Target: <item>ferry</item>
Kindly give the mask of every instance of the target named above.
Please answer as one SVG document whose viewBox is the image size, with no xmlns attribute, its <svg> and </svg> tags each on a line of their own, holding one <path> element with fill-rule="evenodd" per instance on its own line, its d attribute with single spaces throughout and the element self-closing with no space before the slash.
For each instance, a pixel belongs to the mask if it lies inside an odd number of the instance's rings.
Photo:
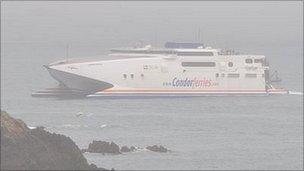
<svg viewBox="0 0 304 171">
<path fill-rule="evenodd" d="M 155 48 L 149 45 L 142 47 L 112 49 L 110 53 L 104 58 L 96 61 L 87 61 L 83 62 L 67 60 L 55 62 L 45 66 L 52 77 L 60 83 L 60 87 L 66 90 L 76 92 L 81 92 L 88 97 L 111 96 L 194 96 L 217 95 L 258 95 L 281 94 L 288 94 L 288 90 L 281 88 L 276 88 L 271 85 L 269 70 L 269 65 L 264 55 L 252 55 L 235 53 L 232 51 L 225 51 L 218 49 L 207 47 L 200 43 L 183 43 L 167 42 L 164 48 Z"/>
</svg>

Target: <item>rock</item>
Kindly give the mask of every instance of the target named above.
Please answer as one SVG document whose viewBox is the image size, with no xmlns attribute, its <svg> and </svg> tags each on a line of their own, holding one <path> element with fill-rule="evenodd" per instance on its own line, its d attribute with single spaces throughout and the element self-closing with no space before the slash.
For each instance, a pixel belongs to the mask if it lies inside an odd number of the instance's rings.
<svg viewBox="0 0 304 171">
<path fill-rule="evenodd" d="M 130 148 L 126 146 L 122 146 L 120 151 L 123 152 L 131 152 L 131 149 Z"/>
<path fill-rule="evenodd" d="M 168 149 L 160 145 L 161 146 L 154 145 L 153 146 L 149 146 L 145 148 L 149 150 L 151 150 L 149 151 L 164 153 L 168 152 Z"/>
<path fill-rule="evenodd" d="M 133 152 L 137 150 L 139 148 L 137 148 L 133 146 L 130 147 L 130 148 L 126 146 L 124 146 L 121 148 L 121 152 Z"/>
<path fill-rule="evenodd" d="M 83 153 L 88 152 L 88 150 L 86 149 L 81 149 L 82 154 Z"/>
<path fill-rule="evenodd" d="M 70 138 L 63 135 L 48 132 L 41 128 L 29 129 L 23 121 L 12 118 L 5 112 L 1 111 L 1 170 L 105 170 L 103 169 L 99 169 L 93 164 L 89 165 L 86 159 L 82 154 L 80 149 L 77 146 Z"/>
<path fill-rule="evenodd" d="M 93 142 L 89 144 L 89 146 L 87 150 L 87 152 L 96 153 L 100 153 L 117 154 L 121 154 L 120 151 L 120 149 L 118 145 L 113 142 L 110 143 L 105 141 L 93 141 Z"/>
<path fill-rule="evenodd" d="M 130 151 L 134 152 L 135 151 L 138 149 L 133 146 L 131 146 L 130 149 Z"/>
</svg>

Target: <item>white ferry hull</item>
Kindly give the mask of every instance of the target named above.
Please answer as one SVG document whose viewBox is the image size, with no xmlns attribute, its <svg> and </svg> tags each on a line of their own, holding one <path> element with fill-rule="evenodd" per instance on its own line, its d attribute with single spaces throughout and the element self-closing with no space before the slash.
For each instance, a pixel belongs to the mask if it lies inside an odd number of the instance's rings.
<svg viewBox="0 0 304 171">
<path fill-rule="evenodd" d="M 72 90 L 81 91 L 89 97 L 106 97 L 113 96 L 117 97 L 128 96 L 190 96 L 247 95 L 287 94 L 289 92 L 284 89 L 276 89 L 269 85 L 269 67 L 265 63 L 265 56 L 261 55 L 220 55 L 216 49 L 179 49 L 177 55 L 167 54 L 154 54 L 147 51 L 143 54 L 113 54 L 108 56 L 113 58 L 90 62 L 74 62 L 72 63 L 67 61 L 54 63 L 47 66 L 46 67 L 53 78 L 57 80 L 60 84 Z M 202 56 L 196 54 L 202 52 Z"/>
<path fill-rule="evenodd" d="M 77 90 L 85 92 L 88 94 L 90 93 L 94 93 L 97 91 L 113 87 L 113 85 L 109 83 L 97 80 L 79 75 L 62 71 L 54 69 L 51 68 L 46 66 L 51 76 L 60 83 L 60 84 L 65 86 L 72 90 Z"/>
</svg>

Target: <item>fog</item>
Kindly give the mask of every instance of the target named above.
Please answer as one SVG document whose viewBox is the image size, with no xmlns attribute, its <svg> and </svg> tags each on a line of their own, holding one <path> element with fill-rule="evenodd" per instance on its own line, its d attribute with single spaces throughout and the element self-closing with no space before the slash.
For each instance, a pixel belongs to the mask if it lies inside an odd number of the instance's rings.
<svg viewBox="0 0 304 171">
<path fill-rule="evenodd" d="M 3 50 L 1 55 L 2 67 L 16 64 L 14 60 L 30 60 L 41 61 L 38 66 L 32 63 L 28 66 L 41 71 L 41 65 L 68 58 L 84 58 L 108 53 L 109 49 L 120 47 L 128 47 L 144 43 L 162 47 L 166 41 L 187 42 L 201 42 L 208 46 L 225 49 L 233 49 L 242 53 L 265 55 L 270 62 L 273 70 L 280 69 L 280 74 L 286 77 L 294 76 L 289 73 L 302 73 L 303 63 L 303 13 L 302 2 L 285 2 L 281 1 L 273 2 L 208 2 L 179 2 L 131 2 L 118 1 L 98 2 L 69 1 L 65 2 L 34 2 L 26 1 L 12 2 L 4 1 L 1 7 L 1 45 Z M 298 90 L 302 90 L 302 75 L 297 80 L 298 86 L 292 86 Z M 48 77 L 47 72 L 41 77 Z M 290 82 L 296 81 L 291 77 Z"/>
<path fill-rule="evenodd" d="M 156 2 L 79 2 L 2 2 L 2 42 L 16 42 L 58 44 L 71 44 L 71 46 L 100 46 L 104 49 L 125 46 L 132 46 L 140 41 L 149 44 L 161 46 L 167 41 L 194 42 L 200 41 L 208 45 L 224 48 L 227 47 L 246 50 L 250 51 L 252 46 L 257 47 L 271 48 L 276 47 L 287 48 L 302 45 L 303 30 L 302 16 L 303 12 L 301 2 L 284 2 L 280 1 L 274 2 Z M 87 52 L 90 54 L 95 52 Z"/>
<path fill-rule="evenodd" d="M 121 155 L 104 155 L 93 153 L 85 153 L 86 160 L 100 167 L 125 170 L 144 169 L 154 170 L 158 169 L 179 170 L 212 170 L 216 169 L 231 170 L 246 170 L 270 169 L 293 170 L 303 168 L 303 24 L 303 2 L 298 1 L 254 2 L 250 1 L 240 2 L 235 1 L 225 2 L 194 1 L 188 2 L 177 1 L 173 2 L 106 1 L 102 2 L 69 1 L 65 2 L 1 1 L 1 110 L 5 110 L 14 117 L 21 119 L 31 127 L 43 126 L 46 130 L 69 136 L 81 148 L 85 148 L 94 140 L 112 141 L 122 145 L 145 147 L 156 144 L 163 145 L 173 152 L 159 155 L 145 150 Z M 62 59 L 96 57 L 101 60 L 110 49 L 120 47 L 131 47 L 141 42 L 145 45 L 163 46 L 166 41 L 185 42 L 200 42 L 215 48 L 232 49 L 247 54 L 265 55 L 270 64 L 270 71 L 277 70 L 282 81 L 278 85 L 295 93 L 282 95 L 258 96 L 192 97 L 132 99 L 100 99 L 78 98 L 73 99 L 35 98 L 30 94 L 44 88 L 57 86 L 58 82 L 54 80 L 43 66 Z M 79 113 L 89 117 L 80 117 Z M 139 72 L 134 78 L 139 78 Z M 98 70 L 98 74 L 103 72 Z"/>
</svg>

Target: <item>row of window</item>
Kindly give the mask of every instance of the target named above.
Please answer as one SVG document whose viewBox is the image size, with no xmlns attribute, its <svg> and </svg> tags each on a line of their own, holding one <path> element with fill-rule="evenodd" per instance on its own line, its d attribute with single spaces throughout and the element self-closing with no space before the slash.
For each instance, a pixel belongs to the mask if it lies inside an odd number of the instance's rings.
<svg viewBox="0 0 304 171">
<path fill-rule="evenodd" d="M 185 67 L 214 67 L 216 66 L 215 62 L 182 62 L 182 66 Z"/>
<path fill-rule="evenodd" d="M 182 66 L 185 67 L 215 67 L 216 65 L 216 63 L 214 62 L 182 62 Z M 233 62 L 228 62 L 228 66 L 231 67 L 233 67 Z"/>
<path fill-rule="evenodd" d="M 173 50 L 128 50 L 114 49 L 110 51 L 114 53 L 128 53 L 145 54 L 177 54 L 179 56 L 214 56 L 214 53 L 212 52 L 177 52 Z M 247 58 L 246 60 L 245 58 L 245 63 L 249 64 L 256 63 L 262 63 L 265 61 L 262 59 L 255 59 Z"/>
<path fill-rule="evenodd" d="M 262 59 L 254 59 L 254 60 L 249 58 L 245 60 L 245 63 L 250 64 L 254 63 L 252 62 L 257 63 L 263 63 L 264 60 Z"/>
<path fill-rule="evenodd" d="M 239 78 L 240 76 L 240 74 L 238 73 L 228 73 L 227 76 L 229 78 Z M 257 78 L 257 74 L 251 73 L 246 73 L 245 76 L 247 78 Z M 123 78 L 126 79 L 127 79 L 128 75 L 127 74 L 123 74 Z M 130 78 L 133 79 L 134 79 L 134 74 L 130 74 Z M 220 76 L 220 74 L 218 73 L 216 73 L 215 76 L 218 77 Z M 222 73 L 221 74 L 221 77 L 225 77 L 225 75 L 226 74 Z M 144 74 L 143 74 L 140 75 L 142 79 L 144 76 Z M 262 74 L 262 77 L 264 77 L 264 74 Z"/>
<path fill-rule="evenodd" d="M 239 78 L 240 76 L 240 74 L 238 73 L 228 73 L 227 76 L 229 78 Z M 247 78 L 257 78 L 257 74 L 251 73 L 246 73 L 245 76 Z M 215 76 L 218 77 L 221 75 L 218 73 L 216 73 Z M 225 77 L 225 74 L 223 73 L 222 72 L 221 77 Z M 262 77 L 264 77 L 264 74 L 262 74 Z"/>
<path fill-rule="evenodd" d="M 127 79 L 128 75 L 127 74 L 123 74 L 123 78 L 126 79 Z M 130 78 L 133 79 L 134 79 L 134 74 L 130 74 Z M 144 76 L 144 74 L 139 75 L 141 76 L 142 79 Z"/>
<path fill-rule="evenodd" d="M 182 66 L 185 67 L 215 67 L 216 65 L 216 63 L 214 62 L 182 62 Z M 263 59 L 254 59 L 254 60 L 249 58 L 244 61 L 248 64 L 252 64 L 253 62 L 256 63 L 262 63 L 263 61 Z M 233 62 L 228 62 L 228 67 L 233 67 Z"/>
<path fill-rule="evenodd" d="M 214 56 L 213 52 L 178 52 L 177 55 L 180 56 Z"/>
</svg>

